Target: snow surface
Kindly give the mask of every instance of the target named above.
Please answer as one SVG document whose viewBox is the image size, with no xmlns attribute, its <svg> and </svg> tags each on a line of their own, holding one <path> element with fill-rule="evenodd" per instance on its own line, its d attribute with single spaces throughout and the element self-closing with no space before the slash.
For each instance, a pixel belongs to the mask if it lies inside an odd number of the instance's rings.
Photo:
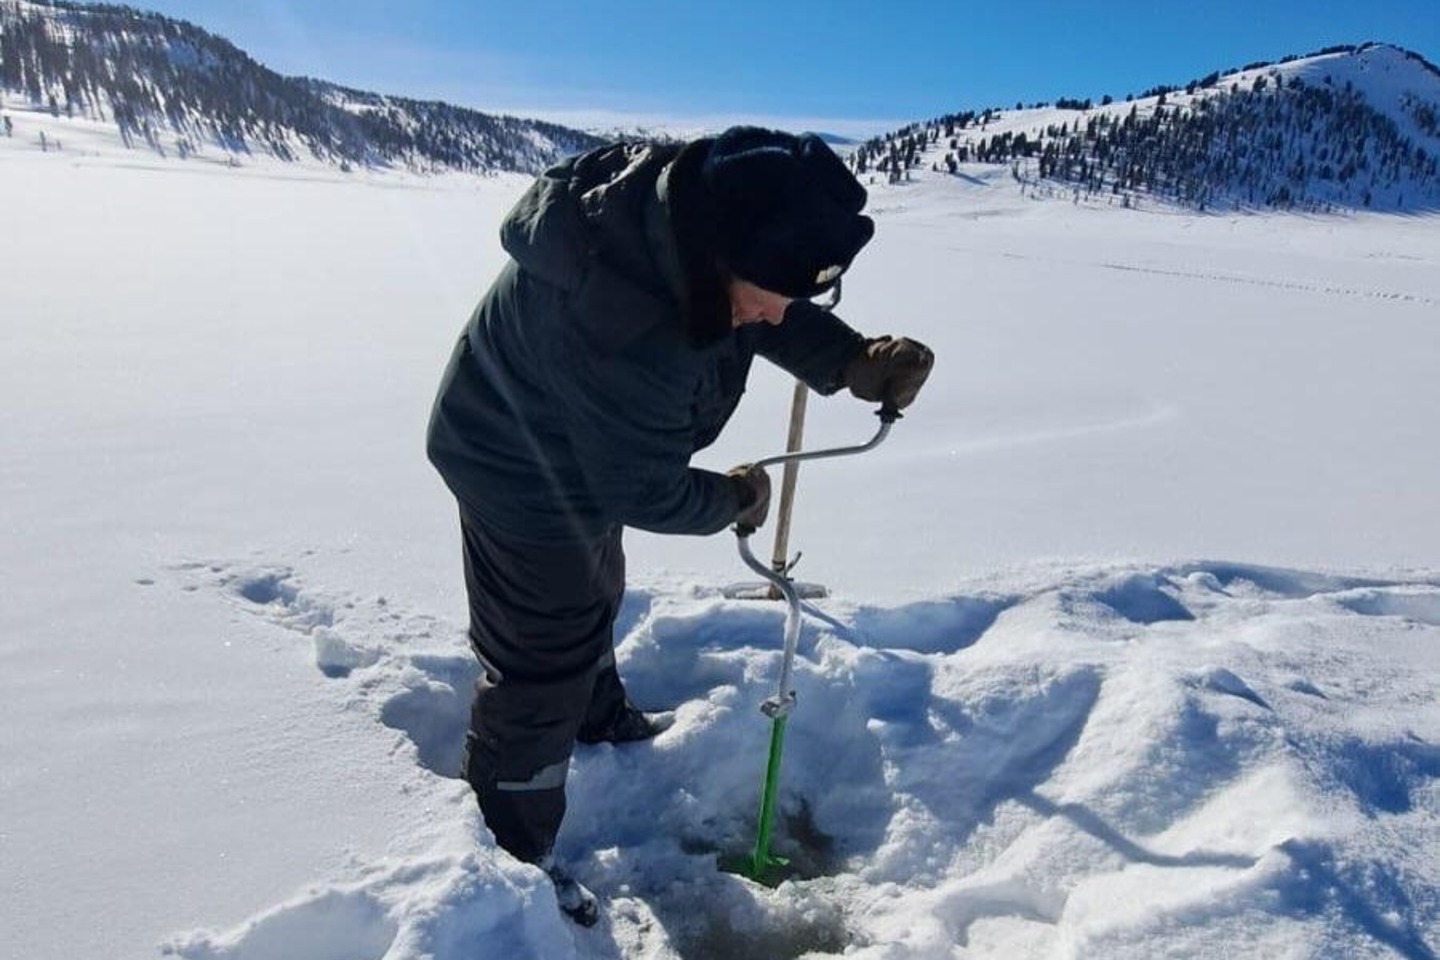
<svg viewBox="0 0 1440 960">
<path fill-rule="evenodd" d="M 30 960 L 178 956 L 189 960 L 767 957 L 1435 957 L 1440 948 L 1440 451 L 1434 441 L 1440 340 L 1440 223 L 1420 218 L 1207 217 L 1032 201 L 985 168 L 872 193 L 879 235 L 848 279 L 842 314 L 861 330 L 913 334 L 935 347 L 940 363 L 921 400 L 875 453 L 804 468 L 793 542 L 806 553 L 797 573 L 834 591 L 807 607 L 782 786 L 781 839 L 803 876 L 772 891 L 715 871 L 714 856 L 749 844 L 769 727 L 757 708 L 775 681 L 783 617 L 779 607 L 724 599 L 721 587 L 746 577 L 730 538 L 628 537 L 631 575 L 617 655 L 638 701 L 679 708 L 678 724 L 652 744 L 578 752 L 561 853 L 606 902 L 602 924 L 587 932 L 562 921 L 541 875 L 497 853 L 456 770 L 471 681 L 454 505 L 422 457 L 427 408 L 454 335 L 501 260 L 494 229 L 525 181 L 354 176 L 259 161 L 239 170 L 120 151 L 106 132 L 15 111 L 16 137 L 0 141 L 0 786 L 0 955 Z M 790 383 L 763 369 L 724 439 L 700 461 L 723 469 L 783 445 Z M 867 407 L 841 397 L 810 404 L 815 446 L 867 439 L 876 424 Z"/>
</svg>

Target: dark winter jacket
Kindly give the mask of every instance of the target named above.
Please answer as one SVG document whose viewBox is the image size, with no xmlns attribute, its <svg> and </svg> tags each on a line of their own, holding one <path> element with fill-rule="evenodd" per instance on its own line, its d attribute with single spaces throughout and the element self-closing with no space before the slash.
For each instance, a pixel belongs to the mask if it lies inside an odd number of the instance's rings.
<svg viewBox="0 0 1440 960">
<path fill-rule="evenodd" d="M 445 372 L 429 425 L 428 456 L 465 509 L 506 534 L 529 541 L 592 538 L 619 524 L 662 533 L 709 534 L 725 528 L 740 508 L 736 492 L 723 474 L 688 467 L 692 454 L 712 443 L 738 404 L 754 354 L 766 356 L 823 394 L 839 389 L 845 363 L 864 343 L 856 331 L 807 301 L 795 301 L 782 325 L 750 324 L 700 345 L 687 327 L 685 258 L 677 245 L 670 172 L 678 147 L 624 143 L 570 159 L 544 173 L 511 211 L 501 228 L 501 243 L 512 258 L 471 316 Z"/>
</svg>

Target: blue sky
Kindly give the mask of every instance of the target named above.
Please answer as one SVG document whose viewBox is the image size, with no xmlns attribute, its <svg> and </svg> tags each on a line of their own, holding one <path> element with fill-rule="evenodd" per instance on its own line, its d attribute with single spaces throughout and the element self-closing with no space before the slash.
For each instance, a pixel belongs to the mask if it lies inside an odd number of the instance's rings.
<svg viewBox="0 0 1440 960">
<path fill-rule="evenodd" d="M 140 0 L 138 5 L 197 23 L 229 38 L 263 63 L 284 73 L 311 75 L 382 92 L 448 100 L 482 109 L 571 118 L 600 114 L 702 119 L 715 117 L 832 120 L 832 127 L 881 127 L 963 109 L 1071 97 L 1123 96 L 1162 83 L 1181 83 L 1209 72 L 1337 44 L 1376 40 L 1398 43 L 1440 63 L 1440 4 L 1435 0 L 1248 0 L 1186 4 L 1112 0 L 1102 3 L 1061 0 L 1028 3 L 855 0 L 712 0 L 708 2 L 508 0 Z"/>
</svg>

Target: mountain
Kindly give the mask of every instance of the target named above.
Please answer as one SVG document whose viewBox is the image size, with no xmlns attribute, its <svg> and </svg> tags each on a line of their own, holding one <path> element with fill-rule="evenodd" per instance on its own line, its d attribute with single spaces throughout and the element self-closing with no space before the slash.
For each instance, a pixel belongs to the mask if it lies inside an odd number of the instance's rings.
<svg viewBox="0 0 1440 960">
<path fill-rule="evenodd" d="M 1010 165 L 1017 181 L 1036 195 L 1101 198 L 1128 206 L 1150 197 L 1196 209 L 1268 208 L 1325 211 L 1344 208 L 1404 211 L 1440 208 L 1440 69 L 1419 55 L 1389 44 L 1329 48 L 1311 55 L 1211 74 L 1180 87 L 1160 86 L 1122 102 L 1062 99 L 1053 104 L 957 113 L 922 122 L 864 144 L 851 156 L 858 173 L 894 182 L 907 179 L 917 167 L 956 175 L 969 163 Z"/>
<path fill-rule="evenodd" d="M 1158 86 L 1120 102 L 1060 98 L 1055 103 L 957 112 L 907 126 L 847 151 L 858 174 L 872 182 L 900 182 L 923 170 L 960 175 L 968 165 L 1006 165 L 1028 195 L 1098 200 L 1125 206 L 1157 200 L 1195 209 L 1416 210 L 1440 208 L 1440 69 L 1413 51 L 1371 42 L 1215 73 L 1180 86 Z M 548 122 L 493 115 L 447 104 L 357 90 L 315 79 L 281 76 L 225 40 L 189 23 L 123 6 L 0 0 L 0 97 L 17 98 L 31 111 L 106 134 L 109 140 L 167 156 L 199 156 L 231 162 L 256 155 L 349 168 L 534 173 L 561 158 L 621 135 L 666 138 L 677 133 L 635 129 L 595 134 Z"/>
<path fill-rule="evenodd" d="M 264 67 L 228 41 L 188 23 L 126 7 L 57 2 L 43 4 L 19 0 L 0 0 L 0 93 L 8 91 L 55 116 L 113 123 L 127 147 L 142 147 L 182 157 L 218 151 L 229 157 L 264 153 L 286 161 L 310 158 L 347 168 L 357 166 L 435 171 L 538 171 L 563 156 L 601 143 L 598 137 L 554 124 L 483 113 L 455 106 L 359 91 L 312 79 L 284 77 Z"/>
</svg>

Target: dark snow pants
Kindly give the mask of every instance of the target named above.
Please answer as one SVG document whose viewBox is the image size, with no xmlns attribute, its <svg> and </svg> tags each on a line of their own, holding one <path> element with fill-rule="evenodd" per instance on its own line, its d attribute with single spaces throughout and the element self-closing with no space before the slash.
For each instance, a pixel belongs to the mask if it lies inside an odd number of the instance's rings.
<svg viewBox="0 0 1440 960">
<path fill-rule="evenodd" d="M 565 785 L 571 753 L 580 730 L 605 730 L 625 707 L 625 691 L 614 666 L 613 625 L 623 596 L 625 564 L 619 525 L 598 539 L 536 544 L 503 536 L 461 508 L 461 520 L 472 645 L 484 669 L 477 686 L 466 743 L 465 776 L 474 789 L 486 823 L 501 847 L 522 861 L 534 862 L 550 853 L 566 808 Z"/>
</svg>

